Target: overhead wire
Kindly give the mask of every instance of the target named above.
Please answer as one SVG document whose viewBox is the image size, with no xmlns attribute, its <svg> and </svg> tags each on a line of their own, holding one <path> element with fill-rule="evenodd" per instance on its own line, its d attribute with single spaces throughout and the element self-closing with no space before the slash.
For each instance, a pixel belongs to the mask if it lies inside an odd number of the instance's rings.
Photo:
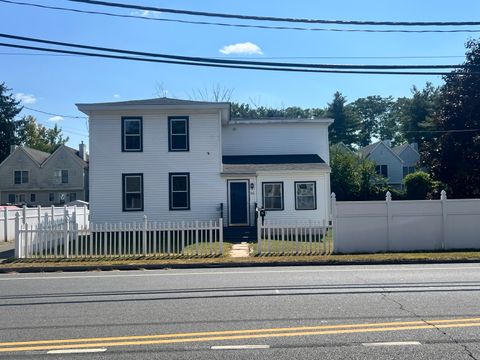
<svg viewBox="0 0 480 360">
<path fill-rule="evenodd" d="M 135 51 L 115 48 L 110 48 L 42 39 L 8 34 L 0 33 L 0 37 L 9 39 L 68 47 L 133 55 L 145 57 L 150 57 L 161 58 L 161 62 L 176 64 L 186 64 L 193 65 L 226 67 L 235 68 L 264 69 L 273 70 L 271 69 L 285 68 L 289 71 L 329 69 L 338 70 L 385 70 L 438 69 L 461 69 L 470 68 L 476 70 L 480 70 L 479 66 L 451 65 L 369 65 L 335 64 L 302 63 L 280 62 L 248 61 L 185 56 L 157 53 Z M 67 51 L 56 49 L 27 46 L 22 46 L 14 44 L 2 43 L 2 46 L 6 46 L 36 50 L 50 51 L 51 52 L 92 56 L 101 55 L 98 53 L 90 53 L 74 51 Z M 111 55 L 101 54 L 105 57 L 111 57 Z M 133 57 L 137 60 L 141 58 Z"/>
<path fill-rule="evenodd" d="M 246 20 L 280 22 L 303 23 L 335 24 L 338 25 L 356 25 L 363 26 L 367 25 L 376 26 L 480 26 L 480 21 L 382 21 L 360 20 L 338 20 L 316 19 L 281 17 L 250 15 L 233 14 L 209 12 L 167 8 L 123 3 L 111 2 L 96 0 L 64 0 L 70 2 L 126 9 L 149 11 L 195 16 L 225 18 Z"/>
<path fill-rule="evenodd" d="M 415 30 L 407 29 L 370 29 L 320 28 L 304 27 L 282 26 L 261 25 L 247 24 L 229 23 L 187 20 L 153 17 L 130 14 L 118 14 L 109 12 L 90 10 L 79 9 L 24 2 L 20 1 L 4 0 L 0 0 L 0 2 L 9 4 L 34 7 L 38 8 L 78 13 L 96 15 L 124 18 L 176 23 L 199 25 L 204 25 L 228 27 L 249 28 L 272 30 L 316 31 L 331 32 L 354 32 L 377 33 L 479 33 L 480 29 L 450 29 L 446 30 L 440 29 Z"/>
</svg>

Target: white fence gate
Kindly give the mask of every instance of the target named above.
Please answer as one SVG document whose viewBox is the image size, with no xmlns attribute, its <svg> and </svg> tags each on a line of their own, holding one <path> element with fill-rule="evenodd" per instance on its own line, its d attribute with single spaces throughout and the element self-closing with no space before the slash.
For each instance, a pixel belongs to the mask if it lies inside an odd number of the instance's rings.
<svg viewBox="0 0 480 360">
<path fill-rule="evenodd" d="M 211 256 L 223 254 L 223 218 L 217 221 L 202 222 L 198 221 L 174 223 L 170 222 L 166 223 L 149 222 L 145 216 L 143 223 L 93 224 L 87 224 L 87 226 L 79 226 L 76 220 L 76 213 L 60 221 L 44 222 L 36 225 L 22 224 L 17 216 L 16 253 L 16 258 L 75 258 L 98 257 L 121 257 L 144 256 L 185 255 Z"/>
<path fill-rule="evenodd" d="M 49 207 L 39 207 L 29 208 L 25 207 L 18 209 L 3 209 L 0 213 L 0 242 L 5 241 L 15 241 L 15 216 L 18 212 L 20 216 L 20 222 L 24 224 L 35 225 L 46 221 L 50 222 L 53 220 L 63 220 L 65 213 L 70 213 L 75 212 L 77 215 L 76 219 L 79 226 L 84 226 L 88 224 L 89 218 L 89 210 L 87 206 L 78 207 L 70 206 L 57 207 L 53 206 Z"/>
<path fill-rule="evenodd" d="M 391 194 L 387 193 L 385 201 L 347 201 L 337 202 L 333 193 L 331 198 L 334 244 L 334 253 L 363 253 L 448 250 L 459 249 L 480 249 L 480 199 L 447 199 L 445 191 L 442 191 L 441 200 L 404 200 L 392 201 Z"/>
<path fill-rule="evenodd" d="M 263 223 L 259 217 L 257 223 L 257 242 L 258 240 L 257 251 L 258 255 L 326 255 L 331 253 L 333 249 L 330 227 L 325 220 L 311 220 L 287 222 L 282 220 L 278 221 L 272 220 L 265 220 Z"/>
</svg>

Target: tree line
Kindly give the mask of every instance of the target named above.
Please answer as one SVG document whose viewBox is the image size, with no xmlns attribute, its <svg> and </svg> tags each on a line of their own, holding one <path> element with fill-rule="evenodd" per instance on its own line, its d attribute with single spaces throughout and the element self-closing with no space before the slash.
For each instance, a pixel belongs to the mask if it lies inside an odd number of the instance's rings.
<svg viewBox="0 0 480 360">
<path fill-rule="evenodd" d="M 17 118 L 23 109 L 20 102 L 15 97 L 5 83 L 0 83 L 0 164 L 10 153 L 10 149 L 11 145 L 22 145 L 45 152 L 51 153 L 59 146 L 66 143 L 70 138 L 64 137 L 61 129 L 55 124 L 53 128 L 48 128 L 38 123 L 36 118 L 30 115 L 24 116 Z"/>
<path fill-rule="evenodd" d="M 336 92 L 328 106 L 321 108 L 308 108 L 290 107 L 279 109 L 260 106 L 255 107 L 242 103 L 232 103 L 232 116 L 239 118 L 268 118 L 277 117 L 293 118 L 329 117 L 335 119 L 329 130 L 330 145 L 341 143 L 354 150 L 379 140 L 391 140 L 393 145 L 407 143 L 417 143 L 421 157 L 420 167 L 426 171 L 415 178 L 407 177 L 407 181 L 418 186 L 411 191 L 418 197 L 418 187 L 422 187 L 425 196 L 437 196 L 438 189 L 445 188 L 449 196 L 457 198 L 480 197 L 480 40 L 471 40 L 466 43 L 466 57 L 463 69 L 453 71 L 443 77 L 443 84 L 437 87 L 428 82 L 422 89 L 412 87 L 410 96 L 397 98 L 375 95 L 357 99 L 350 103 L 341 92 Z M 370 199 L 383 196 L 388 187 L 375 173 L 374 167 L 346 154 L 341 154 L 332 148 L 332 190 L 342 193 L 346 190 L 340 182 L 346 179 L 352 179 L 348 184 L 350 191 L 344 198 L 353 199 Z"/>
</svg>

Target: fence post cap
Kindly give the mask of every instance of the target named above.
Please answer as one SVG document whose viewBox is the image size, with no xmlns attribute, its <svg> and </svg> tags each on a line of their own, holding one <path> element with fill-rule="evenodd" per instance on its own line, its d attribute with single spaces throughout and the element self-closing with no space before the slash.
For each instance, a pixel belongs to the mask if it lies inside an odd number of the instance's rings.
<svg viewBox="0 0 480 360">
<path fill-rule="evenodd" d="M 446 200 L 447 198 L 447 194 L 445 190 L 442 190 L 441 193 L 441 200 Z"/>
<path fill-rule="evenodd" d="M 392 196 L 390 191 L 387 191 L 386 194 L 386 201 L 390 201 L 392 200 Z"/>
<path fill-rule="evenodd" d="M 332 200 L 336 200 L 336 195 L 333 191 L 331 194 L 331 198 Z"/>
</svg>

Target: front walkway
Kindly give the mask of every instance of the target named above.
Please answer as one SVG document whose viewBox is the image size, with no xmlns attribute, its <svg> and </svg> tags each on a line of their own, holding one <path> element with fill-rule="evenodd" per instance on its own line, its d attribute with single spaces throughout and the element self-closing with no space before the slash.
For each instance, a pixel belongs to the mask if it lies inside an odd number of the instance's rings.
<svg viewBox="0 0 480 360">
<path fill-rule="evenodd" d="M 230 252 L 230 257 L 235 258 L 249 257 L 250 256 L 250 252 L 248 243 L 244 242 L 243 242 L 239 244 L 234 244 L 231 251 Z"/>
</svg>

